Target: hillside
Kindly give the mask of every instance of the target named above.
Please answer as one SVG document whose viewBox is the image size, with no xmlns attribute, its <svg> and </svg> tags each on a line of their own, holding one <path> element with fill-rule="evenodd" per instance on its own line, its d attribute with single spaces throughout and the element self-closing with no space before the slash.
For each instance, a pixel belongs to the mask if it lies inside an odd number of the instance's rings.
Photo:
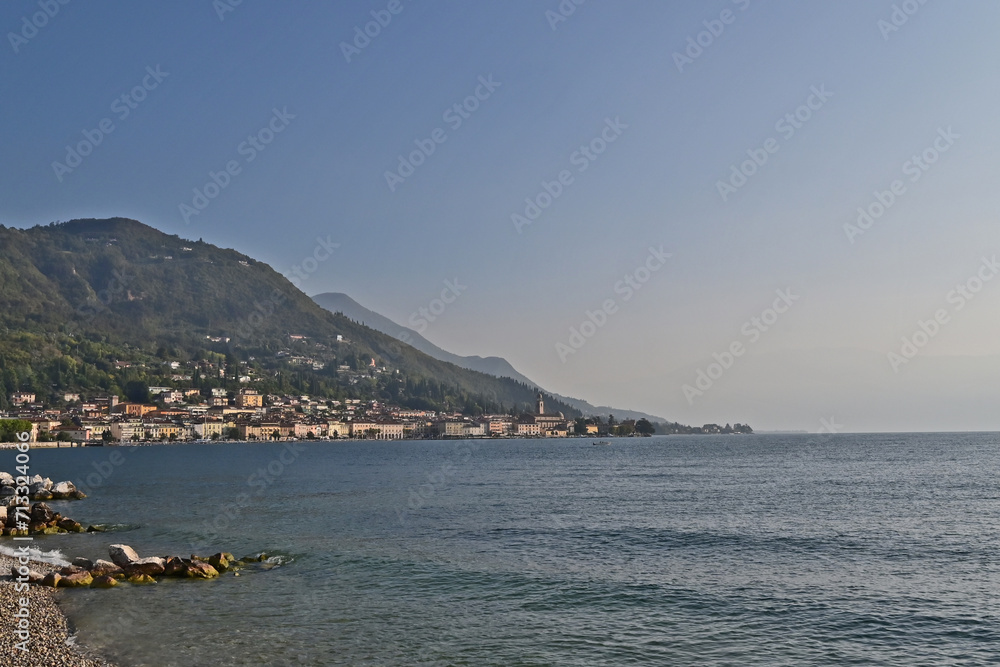
<svg viewBox="0 0 1000 667">
<path fill-rule="evenodd" d="M 163 368 L 173 361 L 203 360 L 227 369 L 223 377 L 206 373 L 191 378 L 188 384 L 235 386 L 240 375 L 252 375 L 262 390 L 280 390 L 338 397 L 376 398 L 411 406 L 473 412 L 530 408 L 536 389 L 531 385 L 472 371 L 433 358 L 378 331 L 324 310 L 269 266 L 236 251 L 164 234 L 137 221 L 118 218 L 105 220 L 78 220 L 21 230 L 0 226 L 0 367 L 4 393 L 25 388 L 45 395 L 58 391 L 100 389 L 120 393 L 129 381 L 177 384 Z M 550 397 L 552 407 L 574 417 L 578 411 Z"/>
<path fill-rule="evenodd" d="M 498 377 L 508 377 L 528 385 L 535 386 L 533 382 L 513 368 L 511 364 L 501 357 L 462 356 L 446 351 L 428 340 L 414 330 L 400 325 L 388 318 L 366 308 L 347 295 L 340 293 L 323 293 L 312 297 L 315 302 L 325 309 L 333 313 L 340 313 L 351 319 L 399 340 L 405 340 L 414 348 L 436 359 L 454 364 L 460 367 Z"/>
<path fill-rule="evenodd" d="M 534 382 L 517 371 L 507 360 L 500 357 L 462 356 L 446 351 L 429 341 L 416 331 L 398 324 L 390 319 L 363 306 L 346 294 L 338 293 L 322 293 L 312 297 L 315 302 L 330 312 L 342 314 L 351 319 L 397 339 L 406 340 L 411 346 L 436 359 L 454 364 L 460 367 L 498 377 L 509 377 L 530 386 L 537 386 Z M 667 422 L 663 418 L 641 412 L 603 406 L 595 406 L 583 400 L 548 392 L 551 396 L 586 415 L 614 415 L 620 419 L 646 419 L 656 422 Z"/>
</svg>

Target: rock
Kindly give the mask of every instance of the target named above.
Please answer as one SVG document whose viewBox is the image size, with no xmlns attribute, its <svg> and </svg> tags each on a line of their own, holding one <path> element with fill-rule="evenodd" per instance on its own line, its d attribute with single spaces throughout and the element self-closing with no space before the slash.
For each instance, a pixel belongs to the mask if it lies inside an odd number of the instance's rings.
<svg viewBox="0 0 1000 667">
<path fill-rule="evenodd" d="M 129 576 L 127 580 L 128 583 L 135 584 L 143 585 L 150 584 L 155 584 L 156 580 L 151 576 L 144 574 L 136 573 Z"/>
<path fill-rule="evenodd" d="M 58 586 L 62 577 L 61 575 L 55 572 L 51 572 L 43 577 L 41 581 L 41 585 L 49 586 L 54 588 Z"/>
<path fill-rule="evenodd" d="M 233 554 L 222 552 L 209 557 L 208 562 L 211 565 L 219 572 L 224 572 L 230 569 L 234 560 Z"/>
<path fill-rule="evenodd" d="M 184 576 L 186 571 L 186 565 L 182 559 L 178 557 L 169 557 L 165 560 L 164 569 L 164 576 Z"/>
<path fill-rule="evenodd" d="M 109 554 L 112 561 L 120 567 L 125 568 L 140 560 L 138 554 L 130 546 L 121 544 L 109 545 Z"/>
<path fill-rule="evenodd" d="M 44 479 L 38 474 L 35 475 L 31 477 L 30 477 L 28 481 L 29 485 L 35 484 L 38 483 L 43 483 Z"/>
<path fill-rule="evenodd" d="M 92 575 L 96 578 L 104 576 L 120 577 L 124 577 L 124 570 L 113 562 L 98 559 L 90 569 Z"/>
<path fill-rule="evenodd" d="M 67 517 L 64 517 L 57 522 L 57 526 L 69 532 L 82 533 L 84 529 L 81 524 Z"/>
<path fill-rule="evenodd" d="M 137 560 L 125 569 L 130 575 L 138 573 L 153 576 L 162 575 L 165 570 L 165 559 L 157 557 L 148 557 Z"/>
<path fill-rule="evenodd" d="M 110 588 L 118 585 L 118 580 L 110 575 L 104 575 L 93 579 L 92 588 Z"/>
<path fill-rule="evenodd" d="M 81 571 L 61 578 L 58 583 L 59 588 L 89 587 L 93 582 L 93 578 L 90 572 L 83 570 Z"/>
<path fill-rule="evenodd" d="M 33 523 L 40 523 L 47 524 L 55 518 L 55 512 L 46 504 L 42 502 L 38 502 L 31 506 L 29 513 L 30 518 Z"/>
<path fill-rule="evenodd" d="M 14 486 L 2 486 L 0 489 L 0 497 L 12 497 L 16 495 L 16 490 Z"/>
<path fill-rule="evenodd" d="M 49 490 L 42 489 L 34 493 L 30 494 L 30 499 L 37 501 L 45 501 L 53 499 L 53 495 Z"/>
<path fill-rule="evenodd" d="M 268 558 L 267 554 L 262 552 L 262 553 L 256 555 L 252 555 L 246 556 L 240 559 L 239 558 L 240 562 L 246 563 L 261 562 L 265 562 Z"/>
<path fill-rule="evenodd" d="M 88 496 L 83 492 L 79 490 L 74 490 L 69 498 L 74 499 L 84 499 Z"/>
<path fill-rule="evenodd" d="M 65 577 L 71 575 L 79 573 L 86 570 L 81 567 L 73 565 L 68 565 L 59 570 L 59 574 Z"/>
<path fill-rule="evenodd" d="M 94 563 L 89 559 L 82 557 L 77 557 L 72 561 L 72 565 L 85 569 L 90 570 L 94 569 Z"/>
<path fill-rule="evenodd" d="M 15 486 L 15 480 L 13 476 L 9 473 L 0 471 L 0 485 L 5 486 Z"/>
<path fill-rule="evenodd" d="M 38 481 L 30 484 L 28 488 L 29 492 L 29 495 L 34 495 L 41 491 L 46 490 L 44 483 L 42 481 Z"/>
<path fill-rule="evenodd" d="M 102 526 L 89 525 L 85 531 L 89 533 L 98 532 L 105 532 L 106 529 Z"/>
<path fill-rule="evenodd" d="M 197 561 L 192 561 L 186 564 L 185 576 L 189 578 L 199 578 L 208 579 L 218 577 L 219 573 L 213 566 L 205 562 Z"/>
<path fill-rule="evenodd" d="M 53 499 L 60 500 L 75 498 L 75 494 L 77 490 L 74 484 L 68 481 L 64 481 L 54 484 L 50 490 L 52 494 Z"/>
<path fill-rule="evenodd" d="M 8 514 L 8 509 L 6 505 L 2 505 L 4 506 L 0 506 L 0 526 L 4 525 L 6 522 Z"/>
<path fill-rule="evenodd" d="M 45 576 L 33 570 L 29 570 L 27 577 L 28 583 L 35 584 L 39 584 L 43 581 Z"/>
</svg>

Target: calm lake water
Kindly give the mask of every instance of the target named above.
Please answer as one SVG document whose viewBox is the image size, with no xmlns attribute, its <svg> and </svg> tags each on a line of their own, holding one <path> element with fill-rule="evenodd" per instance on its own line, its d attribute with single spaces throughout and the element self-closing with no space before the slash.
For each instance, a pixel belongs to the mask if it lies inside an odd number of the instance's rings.
<svg viewBox="0 0 1000 667">
<path fill-rule="evenodd" d="M 685 436 L 613 440 L 605 447 L 583 439 L 367 443 L 194 445 L 33 451 L 33 472 L 90 486 L 90 498 L 78 503 L 52 503 L 80 522 L 117 524 L 118 533 L 48 536 L 40 544 L 67 556 L 106 557 L 109 543 L 126 542 L 145 555 L 267 552 L 272 557 L 265 566 L 208 582 L 164 581 L 155 586 L 62 592 L 62 605 L 77 627 L 79 640 L 127 666 L 274 665 L 901 665 L 977 665 L 1000 662 L 1000 434 L 882 434 L 821 436 Z"/>
</svg>

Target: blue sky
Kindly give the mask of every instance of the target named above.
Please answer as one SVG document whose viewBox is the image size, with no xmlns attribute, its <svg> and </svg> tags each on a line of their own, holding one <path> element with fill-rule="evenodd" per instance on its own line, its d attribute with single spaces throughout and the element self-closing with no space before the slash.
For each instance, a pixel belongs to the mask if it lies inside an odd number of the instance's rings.
<svg viewBox="0 0 1000 667">
<path fill-rule="evenodd" d="M 650 412 L 688 423 L 747 421 L 757 428 L 815 429 L 832 416 L 845 430 L 1000 429 L 993 398 L 1000 384 L 999 281 L 985 280 L 972 299 L 947 298 L 998 251 L 996 177 L 1000 5 L 992 2 L 739 2 L 417 2 L 283 3 L 258 1 L 70 2 L 16 0 L 0 5 L 0 91 L 2 99 L 0 222 L 17 227 L 81 217 L 130 216 L 170 233 L 236 248 L 287 272 L 312 254 L 319 237 L 341 246 L 300 285 L 307 294 L 338 290 L 404 324 L 455 278 L 467 289 L 422 333 L 456 354 L 500 354 L 548 390 Z M 615 287 L 660 247 L 672 256 L 629 298 Z M 518 228 L 510 218 L 555 185 L 563 171 L 568 183 L 534 221 Z M 429 140 L 435 149 L 391 190 L 384 174 Z M 86 132 L 102 141 L 70 171 L 57 167 Z M 866 229 L 845 230 L 878 196 L 892 204 Z M 195 215 L 183 215 L 213 174 L 226 185 Z M 343 45 L 380 17 L 377 34 L 346 58 Z M 948 318 L 924 341 L 917 332 L 942 308 Z M 780 289 L 797 296 L 783 313 L 768 314 Z M 720 195 L 734 166 L 752 174 Z M 922 344 L 910 358 L 901 354 L 915 333 Z M 724 369 L 725 353 L 736 342 L 744 348 Z M 904 164 L 927 151 L 934 164 Z M 762 316 L 775 319 L 765 332 L 751 321 Z M 457 127 L 455 104 L 469 106 Z M 582 325 L 592 335 L 571 344 Z M 261 151 L 244 141 L 259 133 Z M 613 312 L 593 315 L 611 299 Z"/>
</svg>

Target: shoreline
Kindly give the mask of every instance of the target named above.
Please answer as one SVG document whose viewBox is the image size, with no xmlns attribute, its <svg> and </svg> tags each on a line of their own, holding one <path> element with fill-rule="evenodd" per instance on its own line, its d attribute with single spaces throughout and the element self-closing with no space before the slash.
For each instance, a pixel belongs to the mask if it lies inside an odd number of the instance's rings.
<svg viewBox="0 0 1000 667">
<path fill-rule="evenodd" d="M 15 592 L 15 582 L 8 579 L 13 567 L 18 566 L 18 561 L 12 557 L 0 553 L 0 618 L 0 649 L 3 655 L 3 664 L 13 667 L 118 667 L 113 663 L 71 640 L 74 632 L 69 620 L 58 604 L 59 596 L 57 590 L 37 585 L 29 585 L 27 592 Z M 29 598 L 31 633 L 27 652 L 13 648 L 18 641 L 12 621 L 19 606 L 18 600 L 23 597 Z M 58 566 L 31 560 L 31 569 L 42 574 L 59 570 Z"/>
</svg>

